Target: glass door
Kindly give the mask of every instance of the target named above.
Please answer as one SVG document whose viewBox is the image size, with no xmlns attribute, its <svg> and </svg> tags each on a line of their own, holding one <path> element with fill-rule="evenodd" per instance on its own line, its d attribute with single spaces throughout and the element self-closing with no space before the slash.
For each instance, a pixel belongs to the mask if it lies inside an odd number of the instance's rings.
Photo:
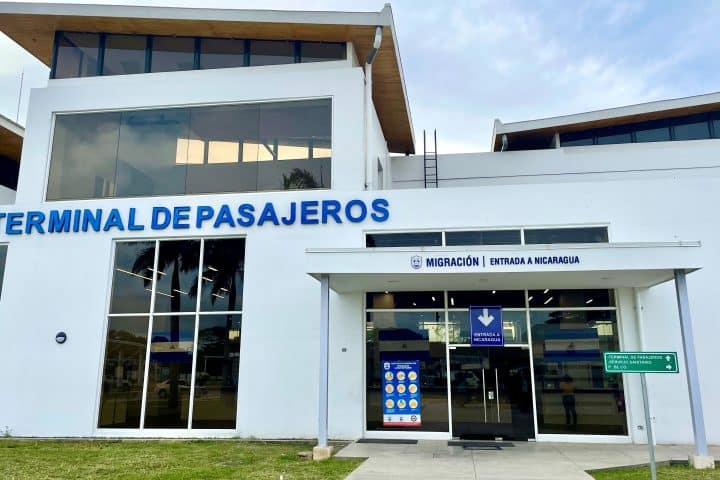
<svg viewBox="0 0 720 480">
<path fill-rule="evenodd" d="M 460 438 L 481 439 L 527 440 L 534 437 L 530 359 L 528 349 L 519 347 L 486 348 L 480 347 L 449 347 L 452 421 L 453 435 Z"/>
</svg>

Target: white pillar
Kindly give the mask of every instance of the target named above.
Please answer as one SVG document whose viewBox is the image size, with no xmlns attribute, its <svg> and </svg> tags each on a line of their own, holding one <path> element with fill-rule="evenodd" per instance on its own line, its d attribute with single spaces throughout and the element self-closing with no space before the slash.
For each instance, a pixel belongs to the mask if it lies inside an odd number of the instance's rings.
<svg viewBox="0 0 720 480">
<path fill-rule="evenodd" d="M 332 449 L 328 447 L 328 389 L 329 367 L 329 277 L 326 273 L 320 276 L 320 288 L 321 292 L 320 313 L 319 344 L 319 375 L 318 410 L 318 444 L 313 451 L 313 458 L 317 460 L 328 458 L 331 454 Z"/>
<path fill-rule="evenodd" d="M 696 357 L 695 353 L 686 279 L 686 274 L 684 270 L 676 269 L 674 273 L 681 332 L 684 354 L 685 367 L 687 379 L 695 447 L 695 453 L 690 459 L 692 464 L 699 468 L 714 468 L 714 460 L 709 456 L 703 414 Z"/>
</svg>

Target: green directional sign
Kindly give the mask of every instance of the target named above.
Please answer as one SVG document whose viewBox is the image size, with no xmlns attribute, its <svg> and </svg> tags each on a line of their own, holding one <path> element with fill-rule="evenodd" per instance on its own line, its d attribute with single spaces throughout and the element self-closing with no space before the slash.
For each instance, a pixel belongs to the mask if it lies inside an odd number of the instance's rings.
<svg viewBox="0 0 720 480">
<path fill-rule="evenodd" d="M 679 373 L 677 356 L 677 352 L 604 352 L 604 368 L 606 373 Z"/>
</svg>

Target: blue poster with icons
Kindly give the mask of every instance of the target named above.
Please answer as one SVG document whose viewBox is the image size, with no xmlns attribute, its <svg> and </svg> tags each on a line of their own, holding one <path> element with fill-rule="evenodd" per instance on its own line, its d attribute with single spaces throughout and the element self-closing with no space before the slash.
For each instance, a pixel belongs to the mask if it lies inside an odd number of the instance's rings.
<svg viewBox="0 0 720 480">
<path fill-rule="evenodd" d="M 383 407 L 383 426 L 421 427 L 421 400 L 419 368 L 420 364 L 419 360 L 403 360 L 399 361 L 387 360 L 382 363 L 383 391 L 382 395 Z"/>
<path fill-rule="evenodd" d="M 504 346 L 503 324 L 502 317 L 502 308 L 498 306 L 469 306 L 471 346 L 490 347 L 500 347 Z"/>
</svg>

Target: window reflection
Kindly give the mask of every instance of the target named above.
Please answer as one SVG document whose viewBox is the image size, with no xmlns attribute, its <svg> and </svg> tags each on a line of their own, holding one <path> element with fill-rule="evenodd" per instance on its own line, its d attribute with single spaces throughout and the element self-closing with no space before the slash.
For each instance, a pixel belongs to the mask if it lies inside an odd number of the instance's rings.
<svg viewBox="0 0 720 480">
<path fill-rule="evenodd" d="M 113 197 L 124 197 L 200 193 L 329 188 L 331 177 L 331 99 L 321 100 L 118 112 L 57 115 L 47 195 L 48 200 Z"/>
<path fill-rule="evenodd" d="M 182 240 L 178 241 L 164 241 L 160 243 L 157 265 L 157 274 L 155 295 L 155 312 L 187 312 L 196 310 L 196 303 L 200 246 L 200 240 Z"/>
<path fill-rule="evenodd" d="M 261 40 L 252 40 L 250 43 L 250 66 L 276 65 L 294 63 L 295 59 L 295 42 L 291 41 Z"/>
<path fill-rule="evenodd" d="M 100 34 L 90 33 L 59 32 L 58 36 L 54 74 L 54 78 L 70 78 L 92 76 L 97 74 L 98 61 L 100 38 Z"/>
<path fill-rule="evenodd" d="M 202 285 L 201 311 L 235 311 L 242 310 L 242 296 L 244 269 L 245 239 L 218 239 L 218 240 L 205 240 Z"/>
<path fill-rule="evenodd" d="M 193 354 L 195 315 L 171 315 L 153 317 L 152 336 L 150 342 L 150 359 L 146 397 L 145 428 L 187 428 L 188 421 Z"/>
<path fill-rule="evenodd" d="M 615 311 L 531 311 L 531 317 L 538 426 L 539 433 L 552 434 L 590 434 L 627 435 L 627 426 L 622 379 L 622 375 L 604 373 L 602 352 L 619 350 L 619 343 Z"/>
<path fill-rule="evenodd" d="M 116 247 L 110 313 L 148 313 L 150 309 L 152 278 L 152 272 L 155 255 L 155 241 L 146 241 L 144 242 L 126 242 L 118 243 Z"/>
<path fill-rule="evenodd" d="M 178 37 L 152 36 L 151 72 L 162 72 L 192 70 L 194 67 L 194 61 L 195 39 L 191 37 Z"/>
<path fill-rule="evenodd" d="M 148 323 L 149 319 L 145 316 L 131 317 L 109 317 L 106 344 L 98 427 L 103 428 L 111 427 L 120 428 L 136 428 L 140 426 L 141 405 L 147 342 Z"/>
<path fill-rule="evenodd" d="M 200 65 L 201 69 L 225 68 L 240 67 L 245 66 L 245 41 L 236 39 L 201 38 Z"/>
<path fill-rule="evenodd" d="M 136 74 L 145 72 L 147 37 L 143 36 L 118 34 L 107 34 L 105 37 L 105 44 L 102 75 Z"/>
<path fill-rule="evenodd" d="M 116 112 L 75 115 L 60 115 L 56 116 L 47 195 L 48 200 L 52 200 L 69 198 L 74 199 L 101 198 L 110 197 L 115 194 L 115 162 L 117 154 L 121 114 Z"/>
<path fill-rule="evenodd" d="M 192 428 L 235 428 L 236 420 L 240 345 L 241 323 L 241 315 L 200 315 L 199 320 L 198 343 Z"/>
</svg>

